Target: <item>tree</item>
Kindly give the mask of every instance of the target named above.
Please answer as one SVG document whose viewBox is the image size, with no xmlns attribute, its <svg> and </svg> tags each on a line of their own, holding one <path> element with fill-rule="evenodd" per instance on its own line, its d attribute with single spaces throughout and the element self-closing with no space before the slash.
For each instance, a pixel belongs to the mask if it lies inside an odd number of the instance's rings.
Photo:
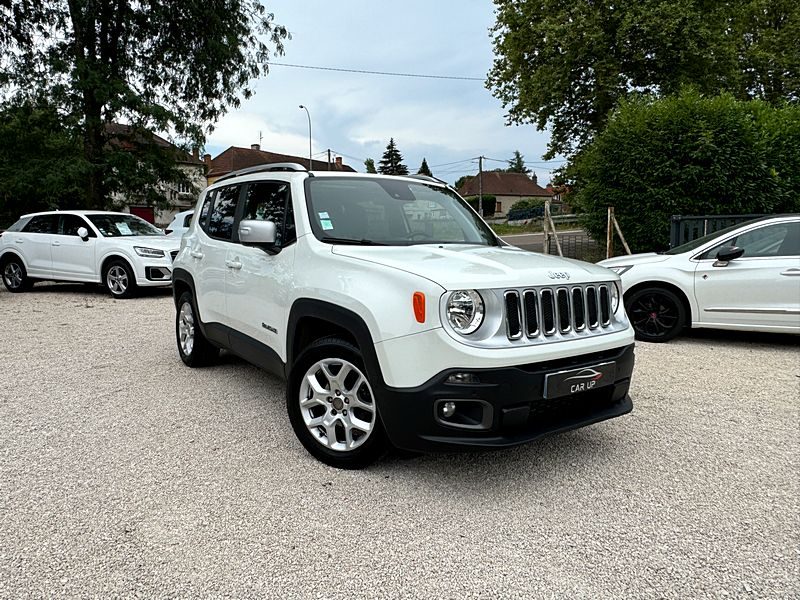
<svg viewBox="0 0 800 600">
<path fill-rule="evenodd" d="M 660 99 L 637 98 L 624 101 L 594 142 L 578 155 L 566 173 L 575 188 L 569 202 L 581 212 L 585 226 L 598 239 L 605 239 L 607 206 L 615 206 L 615 214 L 628 243 L 634 251 L 664 250 L 669 244 L 670 216 L 678 214 L 744 214 L 800 211 L 800 105 L 774 107 L 762 101 L 740 101 L 727 94 L 707 99 L 695 91 L 687 90 L 677 96 Z"/>
<path fill-rule="evenodd" d="M 374 160 L 371 158 L 367 158 L 364 162 L 366 170 L 366 173 L 370 174 L 374 174 L 377 173 L 375 166 Z"/>
<path fill-rule="evenodd" d="M 392 137 L 379 163 L 378 172 L 382 174 L 395 175 L 407 175 L 409 172 L 408 168 L 402 163 L 403 158 L 396 146 Z"/>
<path fill-rule="evenodd" d="M 431 177 L 433 176 L 433 175 L 429 167 L 425 158 L 423 158 L 421 165 L 417 173 Z"/>
<path fill-rule="evenodd" d="M 506 170 L 507 172 L 516 173 L 521 173 L 528 174 L 531 170 L 525 165 L 524 158 L 519 151 L 520 150 L 515 150 L 514 155 L 512 159 L 508 161 L 509 166 Z"/>
<path fill-rule="evenodd" d="M 551 139 L 545 159 L 559 154 L 569 156 L 587 144 L 604 126 L 612 110 L 622 98 L 643 93 L 669 96 L 688 83 L 704 94 L 714 95 L 726 91 L 741 99 L 760 98 L 772 103 L 800 100 L 800 6 L 795 0 L 740 0 L 736 2 L 699 2 L 691 0 L 643 0 L 639 2 L 622 2 L 574 0 L 495 0 L 497 17 L 492 33 L 496 57 L 486 85 L 503 104 L 510 124 L 534 123 L 539 130 L 551 129 Z"/>
<path fill-rule="evenodd" d="M 48 2 L 3 2 L 0 6 L 0 20 L 5 28 L 0 35 L 0 48 L 6 57 L 0 75 L 6 94 L 27 98 L 45 97 L 69 118 L 65 123 L 79 135 L 87 167 L 85 196 L 87 207 L 106 207 L 112 193 L 143 184 L 151 191 L 156 190 L 155 173 L 164 169 L 154 167 L 148 160 L 168 158 L 154 150 L 147 139 L 151 131 L 170 132 L 187 147 L 202 147 L 205 134 L 222 114 L 253 94 L 249 82 L 267 71 L 271 43 L 276 53 L 282 52 L 282 41 L 289 35 L 285 27 L 276 25 L 258 0 L 229 0 L 223 9 L 218 2 L 144 2 L 136 1 L 52 0 Z M 108 123 L 128 121 L 130 138 L 121 144 L 108 143 L 116 136 L 108 133 Z M 130 162 L 135 155 L 138 175 L 132 178 L 118 168 Z M 203 32 L 199 37 L 186 32 Z"/>
<path fill-rule="evenodd" d="M 23 213 L 62 208 L 73 208 L 82 202 L 87 165 L 83 158 L 80 138 L 62 126 L 62 118 L 53 106 L 42 103 L 23 102 L 6 105 L 0 113 L 0 230 L 7 226 Z"/>
<path fill-rule="evenodd" d="M 466 175 L 458 178 L 455 182 L 453 187 L 457 190 L 461 188 L 467 181 L 473 177 L 475 176 L 473 175 Z"/>
</svg>

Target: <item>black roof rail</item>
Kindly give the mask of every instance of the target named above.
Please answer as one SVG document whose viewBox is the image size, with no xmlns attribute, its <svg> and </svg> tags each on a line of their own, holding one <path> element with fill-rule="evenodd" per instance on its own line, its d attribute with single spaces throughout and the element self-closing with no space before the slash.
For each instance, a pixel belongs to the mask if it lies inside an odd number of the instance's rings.
<svg viewBox="0 0 800 600">
<path fill-rule="evenodd" d="M 272 163 L 254 166 L 242 169 L 229 173 L 217 179 L 215 183 L 217 182 L 244 175 L 262 172 L 307 172 L 307 170 L 304 166 L 297 163 L 287 163 Z"/>
<path fill-rule="evenodd" d="M 422 174 L 415 174 L 406 176 L 408 177 L 421 180 L 434 182 L 443 184 L 449 187 L 449 184 L 445 181 L 435 177 Z"/>
</svg>

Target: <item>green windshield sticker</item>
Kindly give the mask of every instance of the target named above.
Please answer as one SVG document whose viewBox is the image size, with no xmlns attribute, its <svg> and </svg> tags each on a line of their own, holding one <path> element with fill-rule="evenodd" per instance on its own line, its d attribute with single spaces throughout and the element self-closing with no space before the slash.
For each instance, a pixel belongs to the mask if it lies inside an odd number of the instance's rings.
<svg viewBox="0 0 800 600">
<path fill-rule="evenodd" d="M 323 230 L 329 230 L 333 229 L 333 226 L 331 220 L 327 219 L 321 219 L 320 223 Z"/>
</svg>

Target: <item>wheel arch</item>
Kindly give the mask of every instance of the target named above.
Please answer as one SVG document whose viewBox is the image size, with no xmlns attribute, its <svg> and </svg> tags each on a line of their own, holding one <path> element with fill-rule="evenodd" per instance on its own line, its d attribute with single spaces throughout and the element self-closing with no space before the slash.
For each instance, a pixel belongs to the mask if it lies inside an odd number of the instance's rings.
<svg viewBox="0 0 800 600">
<path fill-rule="evenodd" d="M 5 266 L 6 262 L 12 258 L 16 258 L 21 261 L 27 272 L 28 267 L 24 258 L 21 254 L 13 250 L 7 250 L 0 255 L 0 265 Z"/>
<path fill-rule="evenodd" d="M 136 277 L 136 271 L 129 258 L 123 254 L 117 253 L 112 253 L 105 256 L 102 260 L 100 266 L 100 275 L 101 281 L 104 279 L 105 273 L 110 263 L 116 260 L 120 260 L 125 262 L 131 270 L 134 276 L 134 280 Z"/>
<path fill-rule="evenodd" d="M 346 308 L 324 301 L 312 299 L 297 299 L 292 306 L 287 324 L 286 339 L 286 372 L 287 378 L 294 363 L 303 350 L 315 340 L 333 335 L 342 338 L 358 347 L 362 355 L 371 378 L 383 384 L 383 379 L 372 336 L 366 323 L 362 317 Z"/>
<path fill-rule="evenodd" d="M 646 288 L 660 288 L 668 290 L 674 293 L 681 301 L 686 312 L 687 318 L 686 327 L 692 327 L 694 313 L 689 299 L 685 292 L 679 287 L 669 282 L 658 280 L 652 281 L 645 281 L 638 283 L 630 288 L 625 290 L 623 294 L 623 301 L 627 301 L 628 297 L 637 291 Z"/>
</svg>

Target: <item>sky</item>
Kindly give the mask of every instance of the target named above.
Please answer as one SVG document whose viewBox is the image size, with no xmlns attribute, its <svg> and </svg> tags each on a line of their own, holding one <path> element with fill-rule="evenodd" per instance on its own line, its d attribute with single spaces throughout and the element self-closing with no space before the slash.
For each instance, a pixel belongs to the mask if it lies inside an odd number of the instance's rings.
<svg viewBox="0 0 800 600">
<path fill-rule="evenodd" d="M 474 81 L 384 76 L 305 69 L 273 64 L 267 75 L 254 82 L 255 95 L 223 117 L 207 140 L 206 151 L 214 157 L 230 146 L 248 147 L 260 141 L 263 150 L 308 157 L 308 119 L 299 104 L 307 106 L 312 121 L 312 151 L 314 158 L 325 160 L 328 148 L 358 171 L 364 172 L 364 158 L 374 158 L 376 166 L 392 136 L 411 173 L 417 172 L 424 156 L 434 175 L 450 182 L 478 171 L 478 155 L 486 156 L 484 170 L 504 168 L 516 149 L 520 151 L 542 185 L 550 180 L 550 170 L 560 165 L 541 161 L 549 136 L 532 125 L 506 126 L 503 106 L 483 84 L 494 59 L 489 31 L 494 22 L 493 5 L 490 1 L 457 0 L 386 2 L 351 0 L 328 1 L 264 0 L 267 10 L 275 14 L 274 21 L 287 26 L 293 38 L 285 42 L 285 55 L 269 59 L 274 63 L 431 75 L 480 78 Z"/>
</svg>

